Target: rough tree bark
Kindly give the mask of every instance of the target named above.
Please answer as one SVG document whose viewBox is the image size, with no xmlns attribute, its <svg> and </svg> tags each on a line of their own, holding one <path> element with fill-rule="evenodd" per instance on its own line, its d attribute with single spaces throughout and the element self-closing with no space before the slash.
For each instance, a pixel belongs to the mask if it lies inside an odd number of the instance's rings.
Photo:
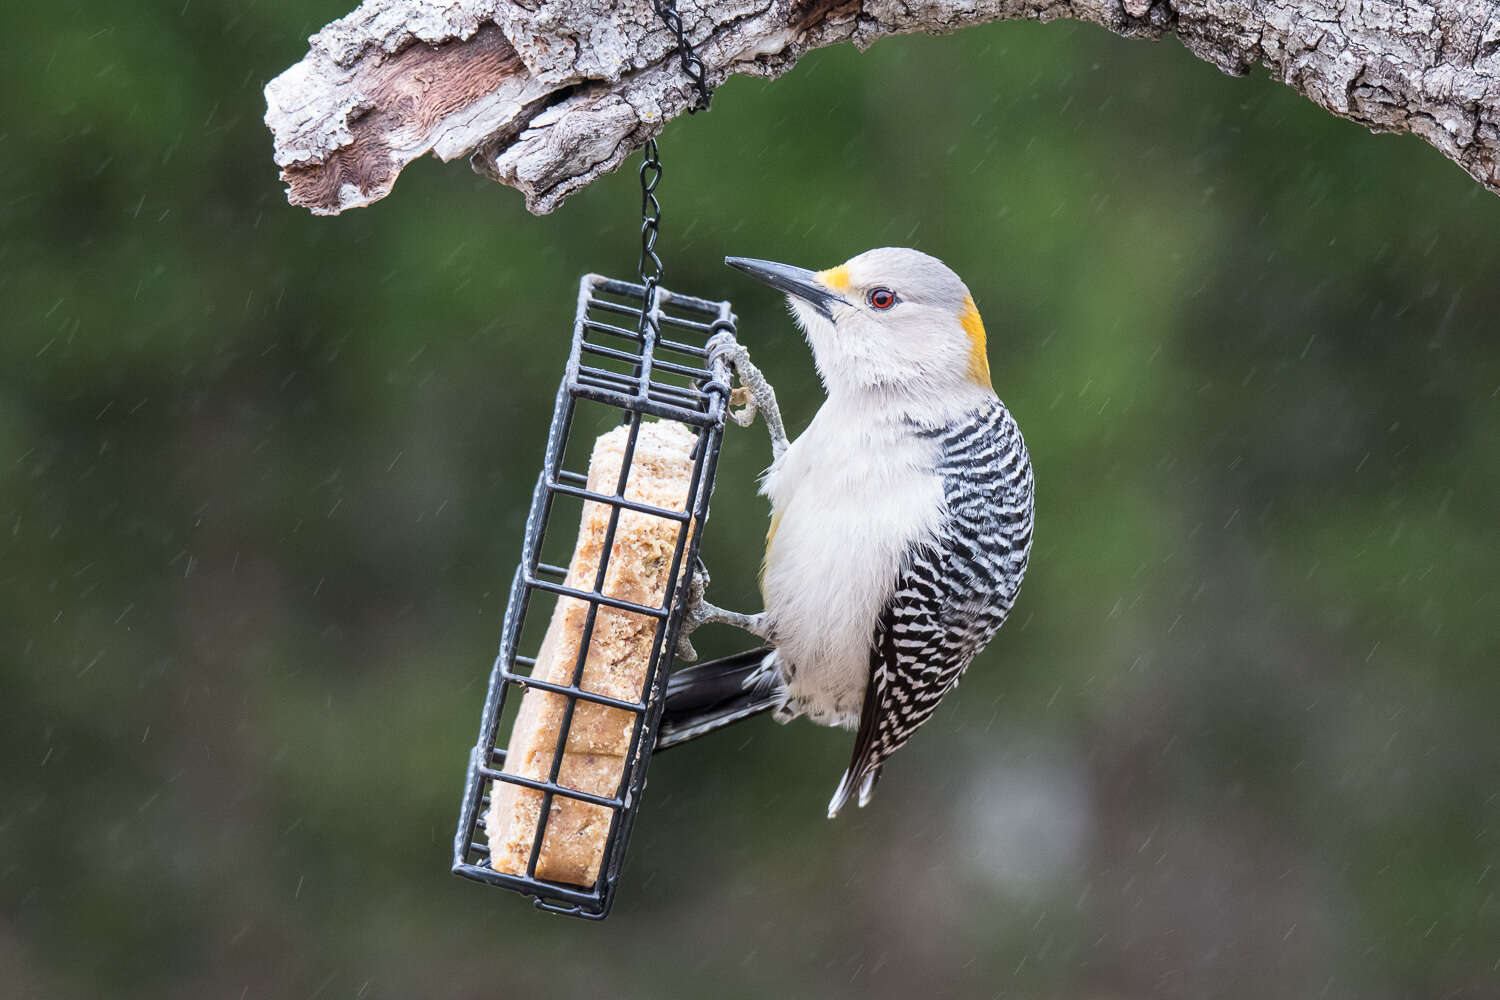
<svg viewBox="0 0 1500 1000">
<path fill-rule="evenodd" d="M 322 215 L 368 204 L 388 194 L 404 165 L 430 150 L 444 161 L 470 154 L 475 170 L 522 191 L 531 212 L 548 213 L 572 193 L 617 165 L 692 103 L 693 91 L 674 57 L 672 40 L 646 0 L 370 0 L 313 36 L 309 54 L 266 86 L 267 116 L 290 202 Z M 1258 64 L 1323 108 L 1375 130 L 1418 134 L 1492 191 L 1500 194 L 1500 3 L 1495 0 L 853 0 L 678 0 L 678 8 L 713 86 L 734 72 L 773 77 L 789 69 L 807 50 L 847 40 L 864 47 L 887 35 L 912 32 L 943 33 L 992 20 L 1073 18 L 1098 24 L 1126 37 L 1155 39 L 1174 32 L 1189 50 L 1229 74 L 1242 75 Z"/>
</svg>

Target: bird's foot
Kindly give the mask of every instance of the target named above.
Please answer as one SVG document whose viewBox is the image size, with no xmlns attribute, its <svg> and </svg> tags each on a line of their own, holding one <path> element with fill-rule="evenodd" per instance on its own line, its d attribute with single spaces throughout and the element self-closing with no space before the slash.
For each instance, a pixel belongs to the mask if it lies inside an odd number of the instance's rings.
<svg viewBox="0 0 1500 1000">
<path fill-rule="evenodd" d="M 709 367 L 721 360 L 729 366 L 741 384 L 731 395 L 731 403 L 740 405 L 740 409 L 729 408 L 728 414 L 739 426 L 749 426 L 758 414 L 765 423 L 771 440 L 773 460 L 780 457 L 787 447 L 788 442 L 774 389 L 764 375 L 750 360 L 748 349 L 736 341 L 730 333 L 720 333 L 710 339 L 707 345 Z"/>
<path fill-rule="evenodd" d="M 765 612 L 754 614 L 744 614 L 729 611 L 708 603 L 703 596 L 709 581 L 706 569 L 700 565 L 689 588 L 687 607 L 678 634 L 677 659 L 688 664 L 697 660 L 697 653 L 691 642 L 691 635 L 700 627 L 707 624 L 727 624 L 751 634 L 764 641 L 769 641 Z"/>
<path fill-rule="evenodd" d="M 700 603 L 691 613 L 695 622 L 695 627 L 707 624 L 723 624 L 732 626 L 750 634 L 764 641 L 769 641 L 765 620 L 765 612 L 750 614 L 739 613 L 720 608 L 705 601 Z"/>
</svg>

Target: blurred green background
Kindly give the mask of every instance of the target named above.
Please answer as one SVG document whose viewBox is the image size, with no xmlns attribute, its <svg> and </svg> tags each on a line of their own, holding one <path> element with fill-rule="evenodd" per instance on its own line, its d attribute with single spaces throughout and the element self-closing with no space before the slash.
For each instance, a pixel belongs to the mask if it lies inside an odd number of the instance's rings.
<svg viewBox="0 0 1500 1000">
<path fill-rule="evenodd" d="M 887 775 L 872 806 L 828 823 L 823 808 L 848 756 L 848 734 L 761 719 L 657 758 L 613 917 L 601 925 L 552 917 L 448 873 L 452 826 L 582 272 L 632 273 L 638 221 L 633 169 L 606 178 L 545 219 L 460 165 L 414 164 L 386 202 L 329 220 L 286 206 L 271 161 L 260 90 L 345 3 L 18 5 L 0 71 L 0 535 L 0 993 L 20 997 L 681 996 L 1500 997 L 1500 346 L 1500 201 L 1415 138 L 1368 135 L 1261 76 L 1230 80 L 1171 42 L 1147 45 L 1073 23 L 1011 23 L 813 53 L 780 82 L 732 79 L 707 114 L 672 122 L 662 140 L 668 284 L 737 303 L 743 337 L 779 388 L 790 424 L 804 426 L 820 399 L 806 350 L 774 295 L 716 263 L 727 252 L 826 267 L 875 244 L 912 244 L 944 258 L 969 281 L 988 324 L 995 384 L 1022 424 L 1037 468 L 1037 548 L 1014 618 Z M 750 487 L 769 455 L 760 429 L 730 431 L 706 554 L 720 604 L 751 608 L 765 509 Z"/>
</svg>

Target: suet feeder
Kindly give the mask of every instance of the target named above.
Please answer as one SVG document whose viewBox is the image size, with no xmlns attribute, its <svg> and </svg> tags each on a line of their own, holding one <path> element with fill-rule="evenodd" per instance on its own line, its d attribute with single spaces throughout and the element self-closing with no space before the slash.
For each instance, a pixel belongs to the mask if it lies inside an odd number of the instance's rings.
<svg viewBox="0 0 1500 1000">
<path fill-rule="evenodd" d="M 588 275 L 581 280 L 571 349 L 552 415 L 542 472 L 536 484 L 478 734 L 470 759 L 453 854 L 454 873 L 524 893 L 542 910 L 598 919 L 608 914 L 652 758 L 712 490 L 729 401 L 731 372 L 708 341 L 735 337 L 735 319 L 729 304 L 684 296 L 654 286 Z M 590 432 L 607 421 L 616 428 L 595 441 L 586 468 L 580 466 Z M 571 544 L 569 565 L 546 560 Z M 563 511 L 581 507 L 580 527 Z"/>
</svg>

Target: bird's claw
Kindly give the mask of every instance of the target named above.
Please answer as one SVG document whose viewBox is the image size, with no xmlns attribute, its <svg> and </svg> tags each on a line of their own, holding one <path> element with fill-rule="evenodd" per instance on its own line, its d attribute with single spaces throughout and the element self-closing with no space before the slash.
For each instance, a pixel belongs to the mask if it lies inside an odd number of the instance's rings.
<svg viewBox="0 0 1500 1000">
<path fill-rule="evenodd" d="M 737 425 L 745 427 L 751 424 L 758 412 L 756 400 L 747 383 L 746 372 L 753 371 L 759 376 L 758 371 L 749 360 L 748 350 L 734 339 L 733 335 L 726 331 L 712 336 L 706 346 L 710 371 L 721 362 L 729 369 L 732 378 L 738 378 L 741 384 L 730 392 L 727 414 Z"/>
<path fill-rule="evenodd" d="M 698 659 L 698 655 L 691 642 L 691 634 L 704 623 L 702 616 L 703 596 L 709 581 L 709 576 L 705 565 L 699 560 L 688 589 L 685 610 L 678 634 L 676 655 L 678 660 L 684 663 L 692 663 Z"/>
<path fill-rule="evenodd" d="M 731 391 L 727 414 L 738 426 L 749 426 L 758 415 L 764 420 L 771 438 L 773 457 L 778 459 L 788 444 L 774 389 L 761 371 L 751 362 L 748 350 L 727 331 L 711 336 L 706 346 L 708 363 L 711 370 L 722 361 L 741 384 Z"/>
</svg>

